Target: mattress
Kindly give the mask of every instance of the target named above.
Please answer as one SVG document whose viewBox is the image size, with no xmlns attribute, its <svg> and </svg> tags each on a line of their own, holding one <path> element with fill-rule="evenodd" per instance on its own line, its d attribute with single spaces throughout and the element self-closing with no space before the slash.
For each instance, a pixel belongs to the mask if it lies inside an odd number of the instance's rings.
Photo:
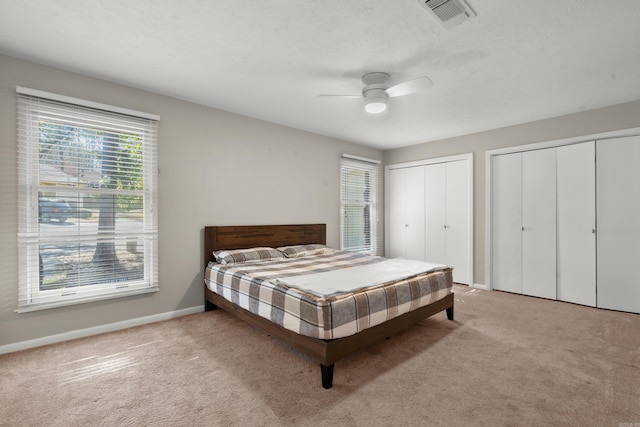
<svg viewBox="0 0 640 427">
<path fill-rule="evenodd" d="M 418 308 L 440 300 L 450 293 L 452 288 L 452 272 L 450 267 L 424 263 L 426 272 L 416 273 L 414 268 L 406 277 L 380 282 L 373 281 L 371 285 L 358 285 L 356 290 L 342 292 L 334 290 L 329 294 L 321 294 L 292 285 L 300 282 L 300 278 L 321 278 L 324 272 L 329 279 L 338 270 L 364 271 L 370 268 L 357 268 L 385 262 L 386 258 L 343 251 L 332 251 L 331 253 L 253 262 L 224 264 L 210 262 L 205 272 L 205 283 L 209 290 L 216 293 L 231 302 L 274 323 L 299 334 L 322 339 L 334 339 L 352 335 Z"/>
</svg>

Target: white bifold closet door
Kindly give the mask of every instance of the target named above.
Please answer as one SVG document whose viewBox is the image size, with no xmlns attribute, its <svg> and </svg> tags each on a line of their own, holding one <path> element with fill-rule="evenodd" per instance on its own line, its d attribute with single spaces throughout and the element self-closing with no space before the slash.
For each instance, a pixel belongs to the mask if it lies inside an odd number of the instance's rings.
<svg viewBox="0 0 640 427">
<path fill-rule="evenodd" d="M 425 167 L 425 210 L 426 254 L 425 259 L 432 262 L 448 264 L 447 249 L 447 163 L 437 163 Z"/>
<path fill-rule="evenodd" d="M 540 297 L 555 299 L 556 295 L 556 149 L 552 148 L 523 152 L 522 157 L 522 289 L 523 294 Z"/>
<path fill-rule="evenodd" d="M 596 222 L 595 197 L 595 141 L 557 147 L 557 266 L 558 270 L 557 281 L 557 296 L 559 300 L 592 306 L 596 306 L 596 241 L 595 226 Z"/>
<path fill-rule="evenodd" d="M 472 284 L 471 269 L 472 264 L 470 243 L 471 223 L 472 219 L 470 214 L 472 210 L 470 206 L 471 194 L 469 160 L 449 162 L 446 165 L 446 186 L 447 190 L 446 211 L 446 229 L 447 233 L 446 256 L 447 264 L 454 266 L 453 279 L 456 283 Z"/>
<path fill-rule="evenodd" d="M 389 228 L 388 238 L 389 242 L 387 256 L 429 261 L 453 266 L 453 280 L 458 283 L 472 284 L 472 267 L 471 228 L 472 215 L 471 196 L 471 160 L 463 159 L 392 169 L 388 170 L 389 200 L 388 220 Z"/>
<path fill-rule="evenodd" d="M 390 231 L 389 236 L 389 257 L 399 257 L 408 259 L 425 260 L 425 242 L 424 238 L 425 232 L 424 209 L 425 209 L 424 168 L 416 167 L 393 169 L 389 174 L 389 195 L 390 199 L 389 218 Z"/>
<path fill-rule="evenodd" d="M 492 285 L 494 289 L 547 298 L 556 299 L 556 149 L 543 149 L 532 151 L 500 155 L 493 157 L 492 200 Z"/>
<path fill-rule="evenodd" d="M 470 233 L 470 176 L 468 159 L 427 165 L 425 169 L 425 191 L 426 257 L 427 261 L 441 263 L 453 266 L 453 279 L 455 283 L 472 284 L 470 267 L 471 263 Z"/>
<path fill-rule="evenodd" d="M 640 277 L 638 273 L 640 258 L 640 136 L 596 141 L 597 177 L 597 306 L 603 308 L 640 313 Z"/>
<path fill-rule="evenodd" d="M 491 265 L 493 289 L 517 293 L 522 293 L 522 153 L 496 155 L 492 159 L 492 226 L 492 260 Z"/>
</svg>

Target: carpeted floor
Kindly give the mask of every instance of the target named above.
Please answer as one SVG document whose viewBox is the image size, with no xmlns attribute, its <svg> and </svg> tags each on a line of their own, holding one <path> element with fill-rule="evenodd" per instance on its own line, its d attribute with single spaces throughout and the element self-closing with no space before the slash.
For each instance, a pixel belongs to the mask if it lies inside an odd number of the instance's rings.
<svg viewBox="0 0 640 427">
<path fill-rule="evenodd" d="M 488 292 L 456 285 L 455 321 L 448 321 L 444 312 L 422 322 L 400 335 L 336 363 L 333 389 L 321 388 L 319 367 L 272 339 L 221 310 L 184 317 L 107 334 L 0 356 L 0 426 L 264 426 L 561 426 L 640 426 L 640 315 L 608 311 L 499 292 Z"/>
</svg>

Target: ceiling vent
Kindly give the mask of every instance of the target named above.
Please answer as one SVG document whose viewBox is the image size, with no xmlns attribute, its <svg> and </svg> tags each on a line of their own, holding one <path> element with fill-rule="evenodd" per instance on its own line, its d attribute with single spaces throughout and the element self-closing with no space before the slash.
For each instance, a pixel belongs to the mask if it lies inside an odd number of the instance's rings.
<svg viewBox="0 0 640 427">
<path fill-rule="evenodd" d="M 477 15 L 464 0 L 417 0 L 419 4 L 435 17 L 437 21 L 447 29 L 457 25 Z"/>
</svg>

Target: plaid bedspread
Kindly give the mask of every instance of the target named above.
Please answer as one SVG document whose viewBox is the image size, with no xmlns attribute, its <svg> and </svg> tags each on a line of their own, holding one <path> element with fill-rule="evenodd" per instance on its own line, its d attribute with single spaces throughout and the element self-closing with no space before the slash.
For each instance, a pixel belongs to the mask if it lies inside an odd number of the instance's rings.
<svg viewBox="0 0 640 427">
<path fill-rule="evenodd" d="M 343 251 L 328 254 L 278 260 L 226 265 L 210 262 L 205 272 L 205 283 L 210 290 L 245 309 L 299 334 L 322 339 L 332 339 L 349 336 L 418 308 L 439 300 L 451 292 L 453 276 L 449 267 L 440 270 L 370 287 L 353 292 L 326 297 L 321 297 L 275 281 L 279 278 L 379 262 L 384 258 Z"/>
</svg>

